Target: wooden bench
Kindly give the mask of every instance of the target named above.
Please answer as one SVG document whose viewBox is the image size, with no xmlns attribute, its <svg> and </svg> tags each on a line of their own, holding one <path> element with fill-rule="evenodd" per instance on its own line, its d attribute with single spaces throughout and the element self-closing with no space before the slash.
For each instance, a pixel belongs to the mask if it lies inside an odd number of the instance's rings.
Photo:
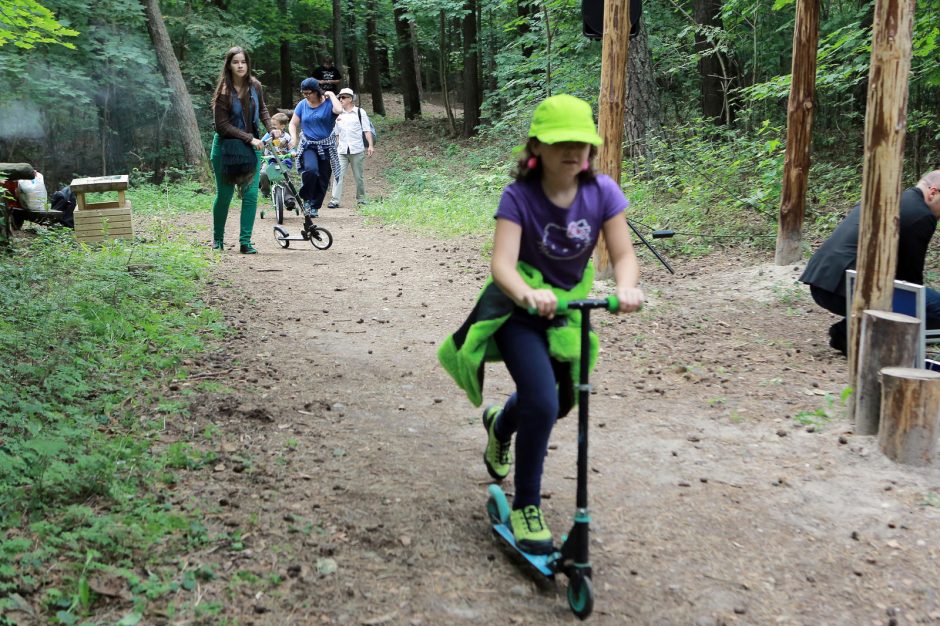
<svg viewBox="0 0 940 626">
<path fill-rule="evenodd" d="M 95 243 L 115 239 L 133 238 L 134 234 L 132 220 L 131 204 L 125 195 L 129 182 L 128 174 L 100 177 L 78 178 L 73 180 L 70 185 L 71 190 L 75 193 L 77 205 L 74 215 L 76 241 L 87 243 Z M 88 202 L 85 193 L 117 192 L 117 200 Z"/>
<path fill-rule="evenodd" d="M 917 367 L 940 371 L 940 362 L 926 359 L 926 345 L 940 343 L 940 329 L 926 330 L 926 292 L 924 286 L 904 281 L 894 280 L 892 311 L 896 313 L 902 313 L 917 318 L 920 323 L 919 337 L 916 356 Z M 847 269 L 846 274 L 846 289 L 847 313 L 850 313 L 856 278 L 857 270 Z"/>
</svg>

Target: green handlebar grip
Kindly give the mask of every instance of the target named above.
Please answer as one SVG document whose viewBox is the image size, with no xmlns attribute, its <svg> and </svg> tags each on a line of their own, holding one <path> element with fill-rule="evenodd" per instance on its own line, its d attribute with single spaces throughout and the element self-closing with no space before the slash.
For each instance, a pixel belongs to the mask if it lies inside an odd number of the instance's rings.
<svg viewBox="0 0 940 626">
<path fill-rule="evenodd" d="M 559 313 L 566 312 L 568 309 L 568 305 L 566 301 L 561 300 L 557 300 L 556 307 L 556 312 Z M 528 313 L 533 315 L 537 313 L 537 309 L 534 307 L 528 307 L 527 310 Z"/>
<path fill-rule="evenodd" d="M 607 298 L 608 307 L 607 307 L 610 312 L 615 313 L 619 311 L 619 299 L 614 295 L 609 295 Z"/>
</svg>

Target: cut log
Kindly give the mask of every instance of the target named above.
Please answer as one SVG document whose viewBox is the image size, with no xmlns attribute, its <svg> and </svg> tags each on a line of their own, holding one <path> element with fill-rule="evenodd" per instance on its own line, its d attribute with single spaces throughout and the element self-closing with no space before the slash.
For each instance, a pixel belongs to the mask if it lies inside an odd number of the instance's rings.
<svg viewBox="0 0 940 626">
<path fill-rule="evenodd" d="M 882 370 L 882 406 L 878 439 L 879 447 L 886 456 L 899 463 L 922 466 L 932 464 L 937 454 L 938 440 L 938 424 L 940 420 L 940 374 L 929 370 L 898 367 L 889 367 Z"/>
<path fill-rule="evenodd" d="M 880 373 L 883 368 L 897 366 L 910 368 L 916 366 L 917 343 L 919 339 L 920 323 L 918 318 L 898 313 L 867 309 L 863 313 L 862 318 L 859 351 L 858 374 L 855 389 L 855 399 L 854 416 L 856 435 L 878 435 L 881 403 L 881 380 Z"/>
</svg>

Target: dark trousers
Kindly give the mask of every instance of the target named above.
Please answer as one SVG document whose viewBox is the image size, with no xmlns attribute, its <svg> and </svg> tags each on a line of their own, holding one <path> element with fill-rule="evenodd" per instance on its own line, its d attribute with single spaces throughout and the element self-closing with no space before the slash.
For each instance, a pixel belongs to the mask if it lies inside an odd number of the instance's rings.
<svg viewBox="0 0 940 626">
<path fill-rule="evenodd" d="M 560 403 L 556 384 L 560 373 L 567 370 L 549 356 L 546 331 L 552 321 L 517 310 L 496 333 L 494 338 L 517 389 L 508 400 L 498 418 L 495 428 L 496 437 L 504 441 L 516 434 L 514 479 L 515 493 L 512 509 L 519 509 L 529 505 L 539 505 L 543 467 L 551 431 L 560 412 Z"/>
<path fill-rule="evenodd" d="M 328 189 L 332 172 L 329 154 L 325 151 L 323 157 L 318 157 L 316 146 L 308 146 L 301 156 L 299 166 L 301 174 L 301 187 L 298 192 L 302 200 L 309 202 L 313 208 L 320 209 Z"/>
</svg>

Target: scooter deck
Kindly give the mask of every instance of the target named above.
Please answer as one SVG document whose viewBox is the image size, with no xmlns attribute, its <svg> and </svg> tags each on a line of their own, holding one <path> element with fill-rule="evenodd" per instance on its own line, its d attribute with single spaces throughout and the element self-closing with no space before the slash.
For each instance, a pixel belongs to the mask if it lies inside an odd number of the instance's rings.
<svg viewBox="0 0 940 626">
<path fill-rule="evenodd" d="M 498 523 L 492 523 L 493 532 L 507 543 L 517 552 L 521 555 L 535 568 L 543 575 L 550 578 L 554 576 L 556 572 L 554 564 L 562 554 L 557 550 L 550 554 L 544 555 L 529 553 L 523 550 L 516 544 L 511 530 L 506 524 Z"/>
</svg>

